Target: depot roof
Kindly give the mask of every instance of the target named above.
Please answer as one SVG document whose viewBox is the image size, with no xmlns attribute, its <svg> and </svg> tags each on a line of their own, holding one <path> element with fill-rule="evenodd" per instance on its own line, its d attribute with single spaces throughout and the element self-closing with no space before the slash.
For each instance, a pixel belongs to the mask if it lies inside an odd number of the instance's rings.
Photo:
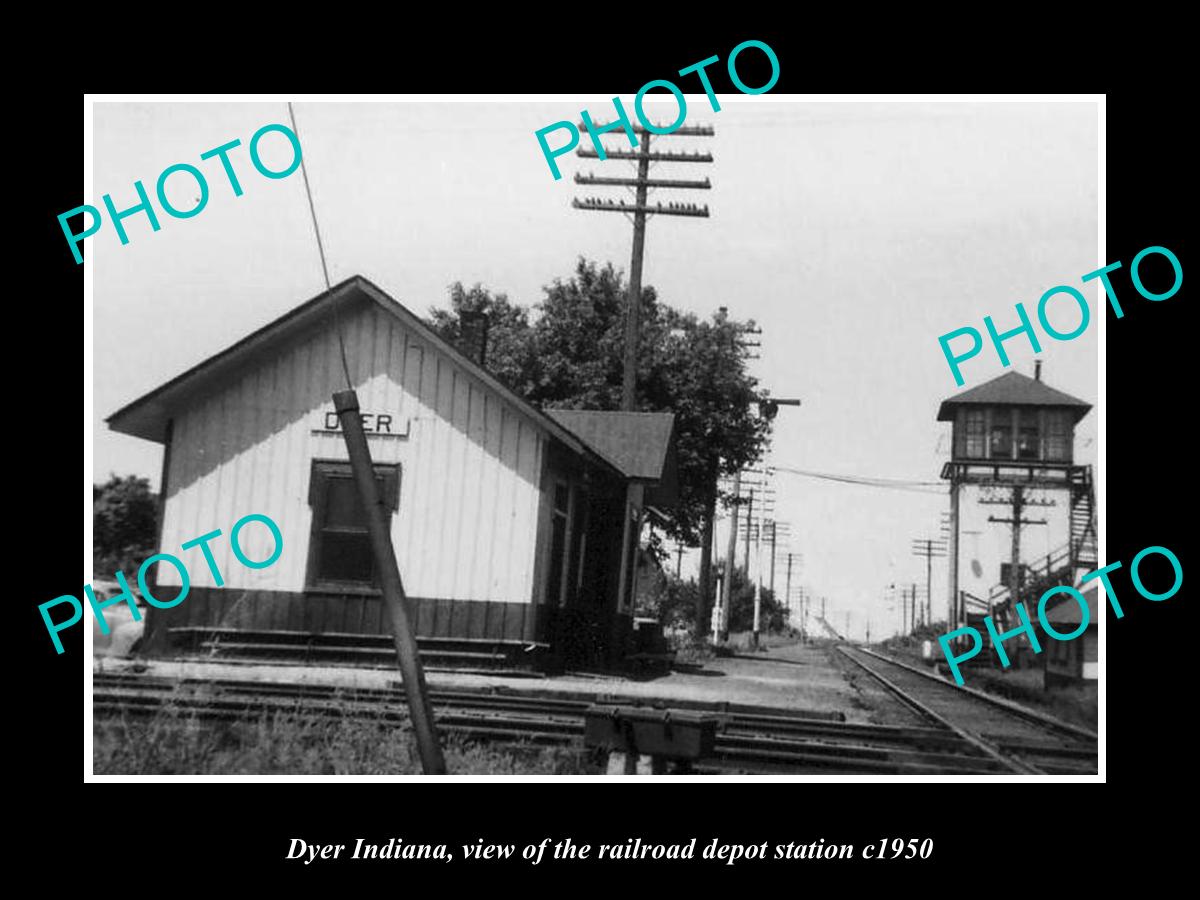
<svg viewBox="0 0 1200 900">
<path fill-rule="evenodd" d="M 1079 626 L 1082 611 L 1078 601 L 1065 594 L 1061 594 L 1061 601 L 1046 613 L 1046 620 L 1053 625 L 1065 625 L 1075 627 Z M 1094 586 L 1082 592 L 1087 604 L 1090 627 L 1094 627 L 1098 624 L 1097 615 L 1097 588 Z M 1057 628 L 1058 632 L 1070 629 Z"/>
<path fill-rule="evenodd" d="M 560 424 L 582 439 L 589 447 L 608 460 L 630 480 L 658 483 L 658 487 L 646 502 L 671 506 L 677 498 L 677 476 L 675 462 L 674 414 L 659 412 L 603 411 L 568 409 L 549 409 L 545 412 Z"/>
<path fill-rule="evenodd" d="M 586 438 L 556 417 L 551 417 L 500 382 L 492 374 L 441 338 L 430 326 L 367 279 L 356 275 L 325 291 L 187 371 L 114 412 L 106 420 L 112 430 L 165 444 L 171 410 L 184 404 L 232 372 L 250 366 L 276 346 L 328 320 L 333 311 L 363 302 L 373 302 L 519 409 L 567 447 L 613 473 L 641 480 L 652 480 L 655 465 L 654 452 L 673 450 L 673 416 L 660 414 L 625 414 L 579 410 L 581 417 L 567 417 L 592 437 Z M 622 415 L 647 415 L 655 417 L 636 425 L 621 420 Z M 674 460 L 658 459 L 658 472 L 674 474 Z M 624 450 L 603 435 L 609 429 L 624 437 Z"/>
</svg>

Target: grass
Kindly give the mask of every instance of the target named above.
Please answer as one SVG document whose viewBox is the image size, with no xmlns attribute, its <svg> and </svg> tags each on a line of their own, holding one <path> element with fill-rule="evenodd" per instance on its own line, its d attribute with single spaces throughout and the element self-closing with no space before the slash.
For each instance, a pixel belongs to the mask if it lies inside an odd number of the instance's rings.
<svg viewBox="0 0 1200 900">
<path fill-rule="evenodd" d="M 94 725 L 93 760 L 96 775 L 180 775 L 184 774 L 261 775 L 305 774 L 326 775 L 381 775 L 422 774 L 413 734 L 406 725 L 359 718 L 330 718 L 297 711 L 231 721 L 213 721 L 182 714 L 168 706 L 149 717 L 109 716 L 96 718 Z M 600 762 L 584 749 L 476 743 L 445 734 L 441 737 L 449 774 L 542 775 L 601 774 Z"/>
<path fill-rule="evenodd" d="M 681 635 L 668 637 L 668 644 L 676 653 L 675 661 L 680 664 L 691 665 L 698 665 L 712 659 L 717 655 L 714 647 L 707 638 L 698 642 L 691 633 Z"/>
<path fill-rule="evenodd" d="M 752 632 L 731 633 L 727 642 L 720 645 L 713 645 L 707 636 L 698 643 L 691 633 L 668 637 L 669 646 L 676 651 L 676 662 L 688 665 L 701 664 L 716 657 L 767 651 L 770 647 L 781 647 L 800 643 L 800 636 L 787 633 L 762 633 L 757 651 L 752 647 Z"/>
<path fill-rule="evenodd" d="M 1097 688 L 1095 683 L 1047 690 L 1043 686 L 1043 672 L 1039 669 L 1007 670 L 975 669 L 964 675 L 969 685 L 1040 710 L 1064 721 L 1096 731 L 1098 727 L 1098 711 Z"/>
<path fill-rule="evenodd" d="M 1098 726 L 1098 710 L 1096 683 L 1045 690 L 1042 669 L 1038 667 L 1020 669 L 1014 666 L 1008 669 L 974 667 L 964 670 L 963 677 L 967 685 L 1039 710 L 1067 722 L 1096 731 Z M 882 645 L 885 652 L 919 667 L 929 668 L 929 663 L 921 658 L 920 639 L 900 638 L 886 641 Z M 948 678 L 940 654 L 934 661 Z"/>
</svg>

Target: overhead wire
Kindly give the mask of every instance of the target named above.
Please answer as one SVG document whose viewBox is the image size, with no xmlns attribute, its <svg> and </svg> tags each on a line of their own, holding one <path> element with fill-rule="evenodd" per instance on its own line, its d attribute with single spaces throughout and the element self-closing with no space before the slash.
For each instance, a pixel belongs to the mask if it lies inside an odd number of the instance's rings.
<svg viewBox="0 0 1200 900">
<path fill-rule="evenodd" d="M 816 472 L 783 466 L 775 465 L 773 470 L 818 479 L 861 486 L 900 490 L 929 494 L 942 494 L 948 489 L 945 483 L 855 475 Z"/>
<path fill-rule="evenodd" d="M 332 286 L 318 223 L 303 151 L 301 151 L 301 169 L 318 248 L 322 269 L 327 291 L 332 291 Z M 335 332 L 338 342 L 342 367 L 347 389 L 352 391 L 353 385 L 349 369 L 346 348 L 336 301 L 335 299 L 332 303 L 332 311 Z M 287 104 L 293 132 L 299 143 L 299 134 L 292 104 L 289 100 Z"/>
</svg>

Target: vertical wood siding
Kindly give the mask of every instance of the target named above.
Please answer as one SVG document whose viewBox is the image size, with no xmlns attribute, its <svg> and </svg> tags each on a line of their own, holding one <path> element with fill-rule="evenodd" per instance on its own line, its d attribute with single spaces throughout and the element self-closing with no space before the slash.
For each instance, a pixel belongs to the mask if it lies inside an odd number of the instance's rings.
<svg viewBox="0 0 1200 900">
<path fill-rule="evenodd" d="M 367 436 L 375 463 L 400 463 L 400 502 L 391 525 L 406 591 L 414 597 L 528 603 L 532 597 L 541 469 L 547 438 L 541 427 L 378 307 L 366 304 L 341 317 L 353 379 L 363 413 L 392 415 L 392 430 L 402 432 L 409 421 L 409 438 Z M 228 589 L 303 592 L 311 524 L 308 496 L 312 459 L 347 460 L 341 435 L 313 433 L 332 406 L 331 393 L 344 387 L 336 335 L 329 330 L 302 338 L 214 389 L 187 408 L 176 410 L 162 539 L 162 551 L 182 557 L 196 587 L 216 587 L 199 547 L 181 552 L 180 544 L 218 528 L 223 534 L 209 545 Z M 280 559 L 265 570 L 251 570 L 236 561 L 228 539 L 234 521 L 251 513 L 264 513 L 280 525 L 285 549 Z M 250 560 L 263 560 L 272 552 L 268 528 L 253 523 L 242 530 L 239 543 Z M 180 584 L 172 566 L 159 565 L 160 585 Z"/>
</svg>

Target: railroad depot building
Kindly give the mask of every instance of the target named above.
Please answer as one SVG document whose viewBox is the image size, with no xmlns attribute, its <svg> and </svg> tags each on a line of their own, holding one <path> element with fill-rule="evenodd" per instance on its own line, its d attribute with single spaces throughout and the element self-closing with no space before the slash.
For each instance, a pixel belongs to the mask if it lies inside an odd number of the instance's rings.
<svg viewBox="0 0 1200 900">
<path fill-rule="evenodd" d="M 646 511 L 670 507 L 676 495 L 673 416 L 669 414 L 536 409 L 434 333 L 422 320 L 358 275 L 330 289 L 113 414 L 107 420 L 112 430 L 164 444 L 159 547 L 183 559 L 192 581 L 187 598 L 175 608 L 148 610 L 144 648 L 149 654 L 188 651 L 383 662 L 391 652 L 390 626 L 331 393 L 346 388 L 334 316 L 344 336 L 347 358 L 422 654 L 430 661 L 524 662 L 546 655 L 578 662 L 613 661 L 627 650 L 631 630 L 634 560 Z M 257 571 L 236 563 L 228 540 L 231 524 L 250 513 L 266 514 L 283 532 L 283 555 L 269 568 Z M 209 544 L 224 584 L 217 585 L 199 547 L 181 550 L 181 544 L 219 527 L 223 535 Z M 245 530 L 240 543 L 249 558 L 265 559 L 272 550 L 267 529 Z M 169 601 L 181 583 L 170 564 L 157 565 L 158 596 Z"/>
</svg>

